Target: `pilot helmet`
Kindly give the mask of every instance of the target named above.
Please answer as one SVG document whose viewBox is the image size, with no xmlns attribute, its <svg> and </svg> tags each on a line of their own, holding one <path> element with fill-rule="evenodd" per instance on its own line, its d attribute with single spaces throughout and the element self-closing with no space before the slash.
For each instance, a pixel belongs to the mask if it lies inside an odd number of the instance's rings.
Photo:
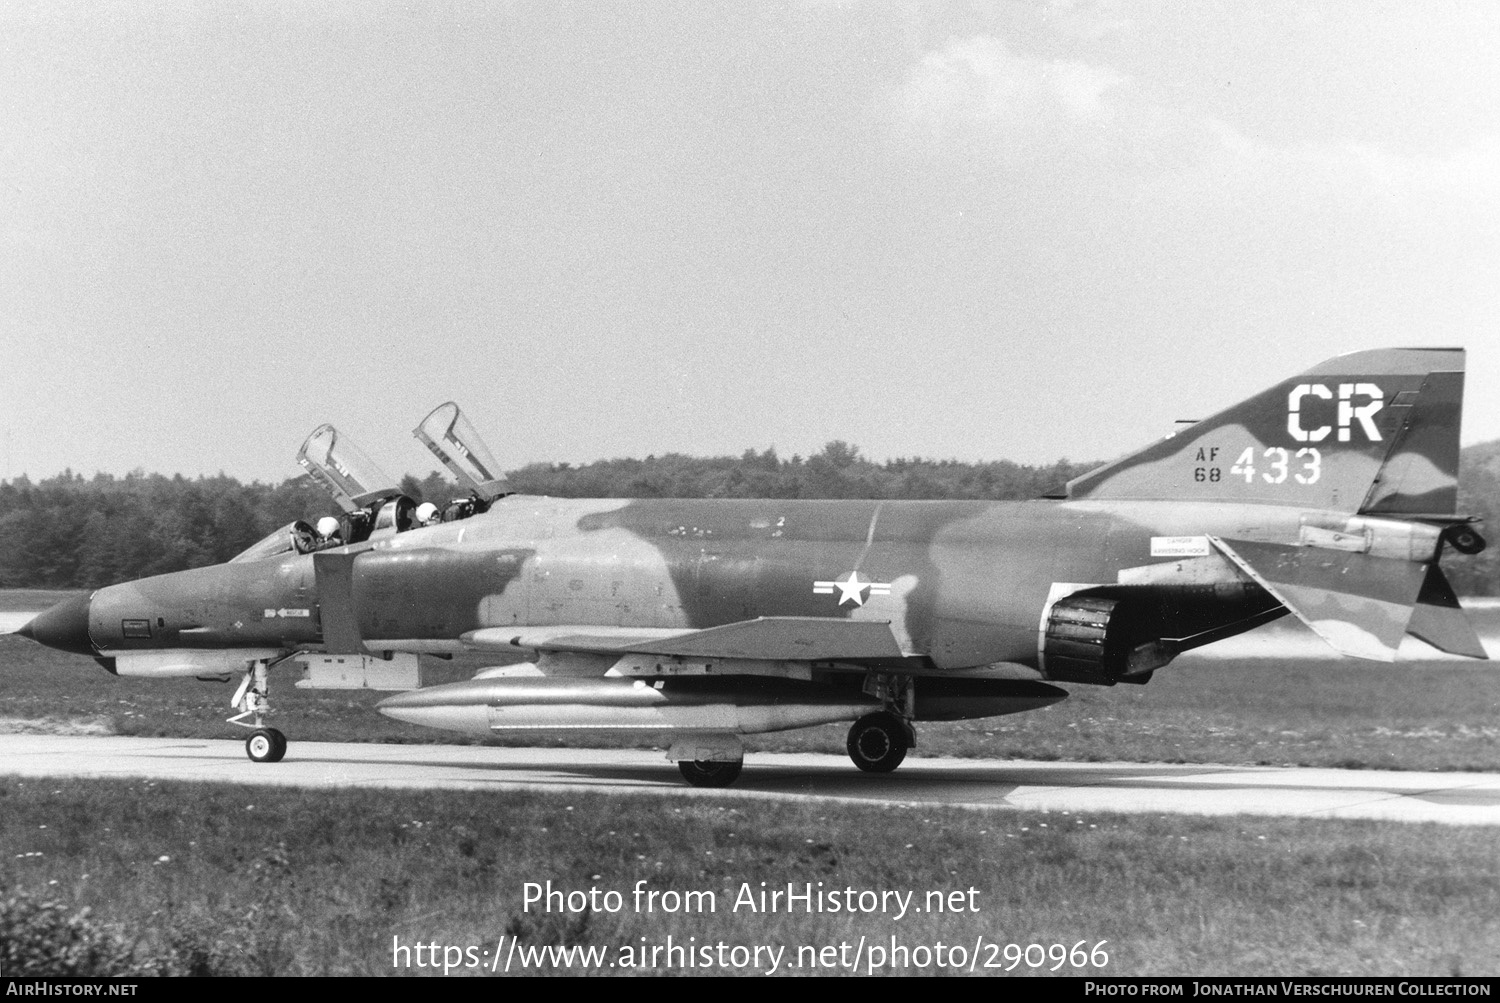
<svg viewBox="0 0 1500 1003">
<path fill-rule="evenodd" d="M 415 512 L 416 523 L 419 525 L 425 525 L 435 520 L 438 512 L 437 506 L 431 502 L 424 502 L 418 506 Z"/>
<path fill-rule="evenodd" d="M 331 537 L 339 532 L 340 524 L 337 518 L 330 516 L 324 516 L 318 520 L 316 527 L 319 535 L 325 538 Z"/>
</svg>

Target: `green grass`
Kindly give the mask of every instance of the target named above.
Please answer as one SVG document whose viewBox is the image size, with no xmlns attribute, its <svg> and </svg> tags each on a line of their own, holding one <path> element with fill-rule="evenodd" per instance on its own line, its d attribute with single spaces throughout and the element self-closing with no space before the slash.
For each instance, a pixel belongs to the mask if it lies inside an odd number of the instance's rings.
<svg viewBox="0 0 1500 1003">
<path fill-rule="evenodd" d="M 57 900 L 66 916 L 88 908 L 92 934 L 126 950 L 130 964 L 234 974 L 390 974 L 393 940 L 492 948 L 502 934 L 527 944 L 660 945 L 667 940 L 796 947 L 897 941 L 909 945 L 1108 943 L 1106 974 L 1450 975 L 1500 971 L 1500 864 L 1490 829 L 1380 823 L 969 811 L 926 807 L 818 806 L 690 795 L 659 797 L 375 791 L 301 791 L 141 782 L 13 781 L 0 782 L 0 884 L 12 891 L 11 923 L 0 934 L 15 940 L 21 903 Z M 738 889 L 820 881 L 829 889 L 941 892 L 976 890 L 977 911 L 905 916 L 732 912 Z M 551 880 L 556 889 L 621 891 L 624 909 L 583 914 L 523 908 L 523 884 Z M 637 913 L 630 892 L 641 879 L 654 891 L 714 892 L 719 910 L 710 914 Z"/>
<path fill-rule="evenodd" d="M 0 589 L 0 612 L 39 612 L 66 598 L 78 594 L 76 590 L 24 589 Z"/>
</svg>

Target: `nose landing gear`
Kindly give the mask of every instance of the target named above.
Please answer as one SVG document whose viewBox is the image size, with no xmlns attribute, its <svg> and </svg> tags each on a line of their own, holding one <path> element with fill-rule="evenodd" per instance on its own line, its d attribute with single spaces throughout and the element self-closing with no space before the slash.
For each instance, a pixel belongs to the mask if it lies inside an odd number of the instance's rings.
<svg viewBox="0 0 1500 1003">
<path fill-rule="evenodd" d="M 254 729 L 246 739 L 245 746 L 247 755 L 253 762 L 280 762 L 286 754 L 288 745 L 286 737 L 277 729 L 265 726 L 264 717 L 269 710 L 268 687 L 268 661 L 256 660 L 250 664 L 230 706 L 241 712 L 227 719 L 228 723 Z M 248 716 L 253 723 L 245 722 Z"/>
</svg>

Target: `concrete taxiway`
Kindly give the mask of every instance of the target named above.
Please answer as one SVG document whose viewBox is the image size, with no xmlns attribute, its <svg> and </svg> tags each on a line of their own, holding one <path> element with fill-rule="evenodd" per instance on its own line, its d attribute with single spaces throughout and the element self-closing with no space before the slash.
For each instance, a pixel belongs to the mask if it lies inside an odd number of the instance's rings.
<svg viewBox="0 0 1500 1003">
<path fill-rule="evenodd" d="M 1209 765 L 1038 762 L 910 758 L 894 775 L 862 775 L 841 755 L 751 753 L 740 781 L 726 792 L 689 788 L 660 752 L 640 751 L 293 742 L 283 763 L 258 765 L 246 759 L 241 742 L 225 740 L 33 735 L 0 735 L 0 776 L 139 778 L 283 786 L 574 791 L 933 804 L 978 808 L 1177 813 L 1213 815 L 1246 814 L 1312 818 L 1372 819 L 1500 826 L 1500 773 L 1429 773 Z"/>
</svg>

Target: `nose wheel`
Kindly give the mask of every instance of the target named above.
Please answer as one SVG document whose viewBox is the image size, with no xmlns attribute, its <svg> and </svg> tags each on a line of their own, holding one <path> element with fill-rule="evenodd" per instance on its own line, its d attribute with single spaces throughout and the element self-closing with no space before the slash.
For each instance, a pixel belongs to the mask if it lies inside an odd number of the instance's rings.
<svg viewBox="0 0 1500 1003">
<path fill-rule="evenodd" d="M 287 750 L 287 741 L 283 733 L 273 728 L 257 728 L 246 740 L 245 746 L 248 757 L 255 762 L 279 762 L 284 756 Z"/>
<path fill-rule="evenodd" d="M 286 737 L 280 730 L 265 726 L 264 717 L 269 710 L 268 687 L 268 662 L 258 659 L 250 665 L 230 705 L 240 713 L 228 718 L 228 723 L 254 729 L 244 742 L 248 759 L 258 763 L 273 763 L 281 761 L 286 753 L 288 745 Z"/>
</svg>

